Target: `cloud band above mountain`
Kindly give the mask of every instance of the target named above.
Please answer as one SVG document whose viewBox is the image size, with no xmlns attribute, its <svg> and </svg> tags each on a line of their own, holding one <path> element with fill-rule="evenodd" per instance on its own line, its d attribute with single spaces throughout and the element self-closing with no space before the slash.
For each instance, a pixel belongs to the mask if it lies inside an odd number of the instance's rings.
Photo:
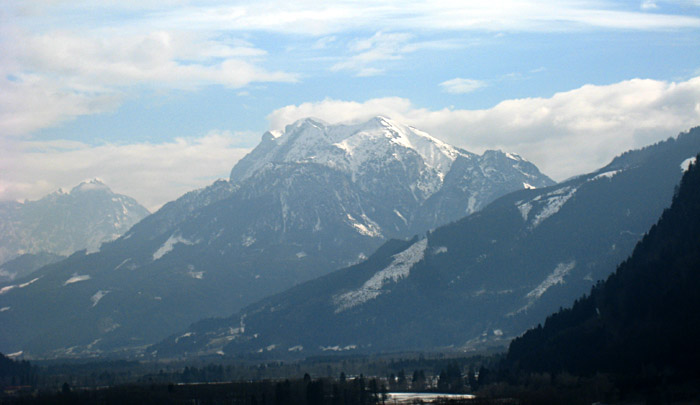
<svg viewBox="0 0 700 405">
<path fill-rule="evenodd" d="M 377 98 L 361 102 L 335 100 L 331 99 L 288 106 L 276 110 L 268 116 L 271 129 L 279 129 L 300 118 L 312 116 L 331 122 L 359 122 L 375 115 L 384 115 L 421 129 L 442 140 L 475 152 L 491 149 L 500 149 L 516 152 L 532 161 L 545 173 L 558 181 L 602 166 L 619 153 L 664 139 L 672 134 L 700 125 L 700 76 L 681 82 L 670 82 L 647 79 L 635 79 L 602 86 L 588 85 L 546 98 L 529 98 L 506 100 L 489 109 L 475 110 L 463 110 L 448 108 L 433 110 L 417 107 L 409 99 L 395 97 Z"/>
<path fill-rule="evenodd" d="M 313 116 L 328 122 L 360 122 L 376 115 L 385 115 L 403 123 L 417 127 L 446 142 L 479 153 L 487 149 L 501 149 L 518 153 L 536 164 L 543 172 L 558 181 L 598 168 L 623 151 L 653 143 L 700 124 L 700 76 L 686 81 L 676 82 L 636 79 L 603 86 L 588 85 L 549 97 L 506 100 L 489 109 L 475 110 L 442 109 L 432 110 L 417 106 L 409 99 L 396 97 L 376 98 L 361 102 L 328 99 L 283 107 L 272 112 L 268 117 L 270 129 L 279 129 L 298 119 Z M 134 197 L 152 210 L 190 190 L 207 185 L 217 178 L 226 177 L 232 166 L 250 150 L 240 144 L 240 137 L 251 139 L 259 136 L 213 132 L 200 138 L 180 139 L 173 142 L 88 145 L 74 142 L 6 140 L 0 153 L 0 199 L 37 198 L 60 187 L 69 187 L 87 178 L 98 176 L 103 178 L 117 191 Z"/>
</svg>

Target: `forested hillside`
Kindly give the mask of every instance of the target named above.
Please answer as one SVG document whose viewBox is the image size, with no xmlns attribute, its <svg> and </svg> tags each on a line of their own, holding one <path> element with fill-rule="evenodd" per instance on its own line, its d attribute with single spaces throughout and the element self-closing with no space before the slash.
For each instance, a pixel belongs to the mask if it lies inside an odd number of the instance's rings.
<svg viewBox="0 0 700 405">
<path fill-rule="evenodd" d="M 589 295 L 577 301 L 571 308 L 562 310 L 549 317 L 543 326 L 538 326 L 512 342 L 507 358 L 509 365 L 518 371 L 556 372 L 565 371 L 577 374 L 592 374 L 598 372 L 611 372 L 635 375 L 660 373 L 685 379 L 697 377 L 700 352 L 697 346 L 700 341 L 700 236 L 700 169 L 696 164 L 690 166 L 676 192 L 672 205 L 637 245 L 629 259 L 623 262 L 606 281 L 595 286 Z"/>
</svg>

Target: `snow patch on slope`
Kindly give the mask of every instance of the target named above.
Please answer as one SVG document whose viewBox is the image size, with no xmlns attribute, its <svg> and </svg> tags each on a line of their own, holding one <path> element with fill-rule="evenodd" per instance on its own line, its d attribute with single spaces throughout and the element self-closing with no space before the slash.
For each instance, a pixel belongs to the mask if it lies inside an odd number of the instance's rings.
<svg viewBox="0 0 700 405">
<path fill-rule="evenodd" d="M 0 288 L 0 295 L 4 294 L 17 287 L 16 285 L 11 285 Z"/>
<path fill-rule="evenodd" d="M 441 247 L 435 247 L 433 250 L 433 255 L 437 255 L 441 254 L 446 253 L 448 252 L 448 248 L 444 246 L 439 246 Z"/>
<path fill-rule="evenodd" d="M 613 170 L 615 171 L 610 171 L 601 173 L 597 175 L 590 179 L 589 180 L 589 181 L 593 181 L 598 180 L 604 178 L 610 179 L 622 171 L 623 170 Z"/>
<path fill-rule="evenodd" d="M 111 291 L 99 290 L 90 298 L 92 303 L 92 307 L 95 307 L 100 301 L 106 295 Z"/>
<path fill-rule="evenodd" d="M 24 283 L 17 285 L 11 285 L 0 288 L 0 295 L 4 294 L 16 288 L 24 288 L 32 284 L 37 281 L 41 277 L 37 277 L 25 283 Z"/>
<path fill-rule="evenodd" d="M 65 281 L 63 285 L 65 286 L 71 284 L 91 279 L 91 275 L 79 275 L 75 272 L 72 277 Z"/>
<path fill-rule="evenodd" d="M 33 279 L 28 282 L 20 284 L 18 287 L 20 288 L 24 288 L 32 284 L 38 280 L 40 279 L 38 277 Z"/>
<path fill-rule="evenodd" d="M 165 243 L 156 250 L 153 255 L 153 261 L 158 260 L 166 254 L 173 250 L 174 246 L 179 243 L 187 245 L 192 245 L 195 243 L 179 235 L 175 236 L 173 233 L 168 239 Z"/>
<path fill-rule="evenodd" d="M 339 352 L 353 350 L 357 349 L 357 345 L 352 344 L 354 345 L 339 346 L 341 345 L 327 346 L 319 346 L 319 348 L 323 351 L 332 351 Z"/>
<path fill-rule="evenodd" d="M 465 214 L 470 214 L 475 212 L 476 210 L 476 206 L 477 200 L 476 198 L 478 194 L 478 192 L 468 197 L 467 207 L 465 211 Z"/>
<path fill-rule="evenodd" d="M 128 259 L 123 260 L 120 264 L 115 267 L 114 270 L 118 270 L 120 268 L 130 261 L 131 261 L 131 258 L 126 258 Z"/>
<path fill-rule="evenodd" d="M 532 227 L 535 228 L 546 219 L 557 213 L 576 192 L 577 188 L 569 186 L 553 191 L 542 196 L 538 196 L 531 201 L 543 202 L 542 207 L 532 220 Z"/>
<path fill-rule="evenodd" d="M 383 237 L 379 225 L 377 224 L 364 214 L 361 215 L 362 222 L 358 221 L 351 215 L 347 213 L 347 218 L 349 222 L 356 230 L 359 233 L 366 236 L 379 238 Z"/>
<path fill-rule="evenodd" d="M 547 276 L 545 280 L 541 282 L 538 286 L 529 292 L 525 297 L 528 301 L 527 304 L 515 311 L 508 313 L 507 316 L 510 317 L 527 310 L 534 305 L 535 302 L 550 288 L 556 285 L 565 283 L 564 279 L 575 267 L 577 261 L 573 260 L 567 263 L 562 262 L 557 265 L 552 273 Z"/>
<path fill-rule="evenodd" d="M 529 212 L 530 212 L 532 208 L 532 204 L 530 203 L 523 203 L 525 204 L 521 204 L 517 205 L 518 210 L 519 210 L 524 221 L 528 221 Z"/>
<path fill-rule="evenodd" d="M 512 160 L 518 161 L 522 161 L 525 159 L 523 159 L 518 155 L 513 153 L 505 152 L 506 157 Z"/>
<path fill-rule="evenodd" d="M 237 336 L 242 334 L 245 333 L 245 320 L 247 315 L 243 314 L 240 319 L 239 324 L 239 326 L 235 328 L 231 327 L 230 327 L 228 331 L 230 336 Z"/>
<path fill-rule="evenodd" d="M 692 157 L 687 159 L 686 159 L 682 162 L 680 166 L 683 172 L 686 172 L 689 168 L 691 164 L 695 164 L 696 162 L 696 157 Z"/>
<path fill-rule="evenodd" d="M 401 213 L 401 212 L 396 209 L 393 210 L 393 211 L 404 223 L 404 224 L 408 225 L 408 221 L 406 219 Z"/>
<path fill-rule="evenodd" d="M 256 242 L 256 239 L 253 237 L 249 235 L 244 235 L 242 238 L 242 246 L 247 247 L 249 247 Z"/>
<path fill-rule="evenodd" d="M 190 337 L 194 335 L 194 333 L 192 332 L 188 332 L 180 336 L 175 338 L 175 343 L 177 343 L 182 339 Z"/>
<path fill-rule="evenodd" d="M 393 261 L 389 266 L 378 272 L 363 284 L 359 289 L 334 296 L 333 300 L 336 307 L 335 313 L 339 313 L 343 311 L 364 303 L 377 297 L 382 293 L 381 288 L 388 282 L 397 282 L 410 274 L 410 270 L 413 266 L 424 258 L 425 253 L 428 243 L 426 238 L 415 243 L 405 250 L 393 256 Z"/>
<path fill-rule="evenodd" d="M 576 264 L 575 260 L 567 263 L 559 263 L 551 274 L 547 276 L 547 278 L 534 289 L 525 296 L 530 299 L 538 299 L 551 287 L 558 284 L 564 284 L 564 277 L 570 273 L 574 268 Z"/>
<path fill-rule="evenodd" d="M 204 271 L 194 271 L 196 270 L 195 266 L 190 264 L 190 265 L 186 266 L 188 267 L 188 272 L 187 274 L 191 277 L 195 279 L 203 279 L 203 277 L 205 273 Z"/>
</svg>

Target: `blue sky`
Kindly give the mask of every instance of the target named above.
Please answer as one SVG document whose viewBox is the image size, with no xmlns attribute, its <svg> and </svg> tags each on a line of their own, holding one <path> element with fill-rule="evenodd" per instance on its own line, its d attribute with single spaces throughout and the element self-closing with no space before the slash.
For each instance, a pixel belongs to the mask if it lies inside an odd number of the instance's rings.
<svg viewBox="0 0 700 405">
<path fill-rule="evenodd" d="M 597 168 L 625 150 L 660 140 L 700 123 L 700 1 L 586 1 L 430 1 L 252 2 L 184 1 L 23 1 L 3 1 L 0 17 L 0 199 L 35 199 L 60 187 L 68 188 L 87 178 L 100 177 L 116 191 L 133 196 L 153 210 L 185 192 L 226 176 L 236 161 L 257 144 L 264 130 L 279 128 L 309 114 L 333 123 L 357 121 L 381 114 L 420 128 L 443 140 L 475 152 L 496 148 L 520 153 L 557 180 Z"/>
</svg>

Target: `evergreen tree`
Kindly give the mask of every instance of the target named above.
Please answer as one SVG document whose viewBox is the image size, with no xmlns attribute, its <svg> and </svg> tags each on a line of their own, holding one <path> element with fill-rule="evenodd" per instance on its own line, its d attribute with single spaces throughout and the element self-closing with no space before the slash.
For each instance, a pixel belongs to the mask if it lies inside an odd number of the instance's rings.
<svg viewBox="0 0 700 405">
<path fill-rule="evenodd" d="M 426 386 L 426 378 L 423 370 L 415 370 L 412 377 L 412 390 L 417 392 L 425 390 Z"/>
<path fill-rule="evenodd" d="M 398 374 L 397 379 L 397 389 L 401 391 L 406 391 L 408 386 L 406 377 L 405 373 L 403 369 L 401 369 Z"/>
</svg>

